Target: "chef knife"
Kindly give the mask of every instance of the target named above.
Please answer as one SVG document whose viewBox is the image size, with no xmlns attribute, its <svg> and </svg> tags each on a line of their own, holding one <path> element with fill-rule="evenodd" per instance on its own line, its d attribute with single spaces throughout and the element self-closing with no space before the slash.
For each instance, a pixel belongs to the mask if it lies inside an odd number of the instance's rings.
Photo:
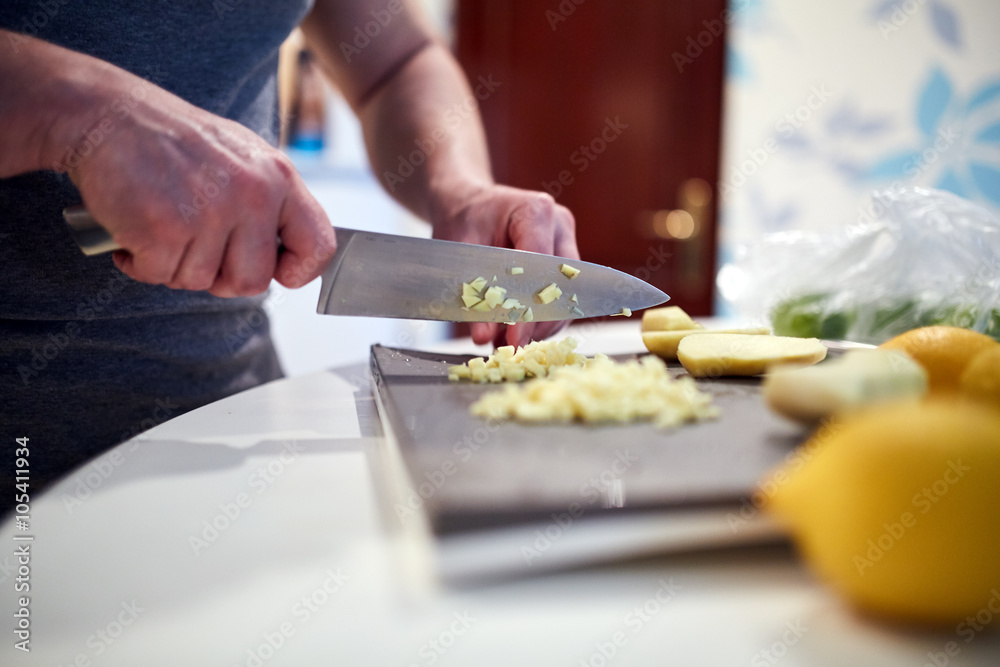
<svg viewBox="0 0 1000 667">
<path fill-rule="evenodd" d="M 322 314 L 472 322 L 552 321 L 620 314 L 623 309 L 636 310 L 661 304 L 669 299 L 668 295 L 632 275 L 598 264 L 524 251 L 448 241 L 336 228 L 338 250 L 324 273 L 317 311 Z M 88 255 L 104 253 L 118 248 L 106 231 L 81 206 L 65 209 L 64 216 L 78 245 Z M 503 290 L 501 300 L 493 307 L 474 304 L 494 286 Z"/>
</svg>

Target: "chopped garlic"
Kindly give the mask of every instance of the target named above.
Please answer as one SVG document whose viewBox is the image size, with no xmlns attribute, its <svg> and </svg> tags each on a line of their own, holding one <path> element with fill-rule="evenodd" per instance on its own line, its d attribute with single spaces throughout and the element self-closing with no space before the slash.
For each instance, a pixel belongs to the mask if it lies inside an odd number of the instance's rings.
<svg viewBox="0 0 1000 667">
<path fill-rule="evenodd" d="M 674 427 L 688 421 L 699 421 L 717 416 L 718 412 L 709 394 L 701 392 L 691 378 L 670 379 L 665 362 L 656 357 L 650 356 L 618 364 L 602 354 L 583 363 L 552 368 L 548 374 L 519 385 L 508 385 L 502 390 L 485 394 L 469 409 L 474 415 L 490 419 L 513 419 L 530 422 L 546 421 L 625 422 L 636 420 L 652 420 L 658 427 Z M 457 370 L 450 378 L 461 379 L 463 371 Z"/>
<path fill-rule="evenodd" d="M 525 310 L 522 316 L 522 321 L 526 322 L 530 322 L 534 320 L 532 309 L 530 307 Z"/>
<path fill-rule="evenodd" d="M 501 304 L 505 299 L 506 289 L 498 286 L 492 286 L 486 290 L 483 297 L 491 309 Z"/>
<path fill-rule="evenodd" d="M 578 303 L 578 298 L 576 294 L 574 294 L 569 298 L 570 302 L 574 303 Z"/>
<path fill-rule="evenodd" d="M 472 281 L 462 284 L 462 294 L 461 298 L 464 305 L 461 309 L 465 311 L 489 312 L 498 308 L 508 311 L 526 308 L 518 298 L 507 298 L 507 288 L 496 285 L 487 286 L 487 280 L 481 276 Z M 509 312 L 505 314 L 498 314 L 498 317 L 506 315 L 513 321 L 518 319 L 518 314 Z M 493 282 L 498 281 L 498 276 L 493 275 Z"/>
<path fill-rule="evenodd" d="M 622 309 L 619 313 L 615 313 L 611 315 L 612 317 L 617 316 L 631 317 L 632 313 L 630 309 L 628 308 L 622 308 Z"/>
<path fill-rule="evenodd" d="M 562 290 L 554 283 L 551 284 L 542 289 L 535 295 L 541 304 L 548 304 L 558 299 L 562 294 Z"/>
<path fill-rule="evenodd" d="M 521 267 L 512 267 L 510 270 L 510 274 L 513 275 L 520 275 L 524 273 L 524 269 Z"/>
<path fill-rule="evenodd" d="M 566 264 L 561 264 L 559 268 L 560 270 L 567 278 L 572 279 L 579 275 L 580 270 Z"/>
<path fill-rule="evenodd" d="M 587 358 L 573 351 L 578 343 L 574 338 L 565 338 L 558 341 L 537 341 L 519 349 L 509 345 L 498 348 L 486 359 L 479 357 L 471 359 L 466 364 L 448 367 L 450 380 L 468 379 L 479 382 L 500 382 L 504 380 L 520 381 L 527 377 L 544 377 L 554 368 L 569 365 L 577 365 L 585 363 Z"/>
<path fill-rule="evenodd" d="M 578 317 L 584 317 L 584 313 L 579 307 L 575 306 L 573 306 L 570 311 L 572 314 L 577 316 Z"/>
<path fill-rule="evenodd" d="M 514 357 L 517 351 L 515 347 L 511 345 L 507 345 L 496 349 L 491 357 L 493 359 L 499 362 L 508 361 Z"/>
<path fill-rule="evenodd" d="M 526 376 L 526 371 L 524 367 L 520 366 L 509 366 L 503 370 L 504 381 L 513 382 L 519 382 L 524 380 Z"/>
<path fill-rule="evenodd" d="M 466 365 L 456 365 L 448 367 L 449 379 L 455 381 L 462 379 L 471 379 L 471 369 Z"/>
</svg>

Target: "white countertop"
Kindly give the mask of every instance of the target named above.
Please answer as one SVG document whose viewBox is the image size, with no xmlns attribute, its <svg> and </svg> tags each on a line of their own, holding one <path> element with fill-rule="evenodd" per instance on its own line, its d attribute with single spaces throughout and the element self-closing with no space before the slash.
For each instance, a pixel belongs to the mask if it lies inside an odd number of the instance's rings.
<svg viewBox="0 0 1000 667">
<path fill-rule="evenodd" d="M 159 426 L 88 464 L 32 502 L 30 531 L 18 531 L 9 519 L 0 532 L 0 617 L 5 618 L 0 665 L 246 666 L 307 665 L 568 665 L 908 665 L 1000 665 L 1000 635 L 983 635 L 966 644 L 958 635 L 904 632 L 854 615 L 813 579 L 787 548 L 771 547 L 664 556 L 458 588 L 433 583 L 406 554 L 409 546 L 384 528 L 368 457 L 381 443 L 381 432 L 362 362 L 350 367 L 271 383 L 201 408 Z M 17 651 L 12 633 L 17 567 L 14 536 L 30 535 L 30 654 Z M 576 329 L 586 352 L 639 350 L 636 322 Z M 947 656 L 949 642 L 955 642 L 959 655 Z"/>
</svg>

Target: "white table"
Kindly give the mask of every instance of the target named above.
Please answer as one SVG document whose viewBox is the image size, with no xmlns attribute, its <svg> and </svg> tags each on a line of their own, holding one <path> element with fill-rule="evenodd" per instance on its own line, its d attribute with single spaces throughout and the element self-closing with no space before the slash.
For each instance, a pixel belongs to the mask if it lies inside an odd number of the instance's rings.
<svg viewBox="0 0 1000 667">
<path fill-rule="evenodd" d="M 217 402 L 159 426 L 80 469 L 31 503 L 31 654 L 14 650 L 13 613 L 17 606 L 15 536 L 27 535 L 8 521 L 0 531 L 0 615 L 3 619 L 1 665 L 246 666 L 603 665 L 903 665 L 918 667 L 928 664 L 971 665 L 1000 665 L 1000 636 L 983 634 L 966 645 L 958 635 L 905 633 L 855 616 L 813 579 L 788 549 L 774 547 L 658 557 L 458 588 L 433 583 L 405 556 L 408 547 L 384 528 L 366 452 L 378 447 L 381 432 L 365 374 L 364 362 L 349 368 L 278 381 Z M 577 330 L 587 352 L 637 350 L 635 322 Z M 944 654 L 952 640 L 961 651 L 955 657 Z"/>
</svg>

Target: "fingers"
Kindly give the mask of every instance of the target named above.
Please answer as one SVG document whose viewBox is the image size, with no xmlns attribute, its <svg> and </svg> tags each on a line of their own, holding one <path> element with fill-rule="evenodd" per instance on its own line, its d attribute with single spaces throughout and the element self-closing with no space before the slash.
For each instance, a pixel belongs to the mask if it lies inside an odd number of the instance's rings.
<svg viewBox="0 0 1000 667">
<path fill-rule="evenodd" d="M 575 221 L 571 212 L 565 207 L 556 203 L 552 197 L 545 193 L 531 193 L 529 199 L 512 212 L 508 227 L 508 233 L 514 248 L 575 259 L 579 259 L 579 252 L 576 245 L 575 230 Z"/>
<path fill-rule="evenodd" d="M 554 254 L 558 256 L 573 259 L 580 259 L 580 255 L 576 240 L 575 229 L 575 220 L 573 215 L 566 207 L 560 206 L 556 209 Z"/>
<path fill-rule="evenodd" d="M 451 239 L 469 241 L 473 236 L 476 241 L 528 251 L 575 259 L 580 258 L 575 235 L 575 221 L 571 212 L 546 193 L 525 191 L 505 186 L 494 186 L 479 195 L 473 204 L 463 208 L 459 220 L 445 223 L 444 228 L 450 230 Z M 472 341 L 479 345 L 491 342 L 497 347 L 504 345 L 524 346 L 534 340 L 539 340 L 552 335 L 565 327 L 569 322 L 541 322 L 500 325 L 489 323 L 474 323 L 471 327 Z"/>
<path fill-rule="evenodd" d="M 496 334 L 493 345 L 497 347 L 505 345 L 524 346 L 536 340 L 542 340 L 551 336 L 567 326 L 570 321 L 554 321 L 550 322 L 523 323 L 500 327 Z"/>
<path fill-rule="evenodd" d="M 247 223 L 236 227 L 230 235 L 223 262 L 217 278 L 209 290 L 214 295 L 224 297 L 249 296 L 261 293 L 269 286 L 277 261 L 277 240 L 269 225 L 254 226 Z"/>
<path fill-rule="evenodd" d="M 555 322 L 551 323 L 521 323 L 510 325 L 505 325 L 494 323 L 472 323 L 469 328 L 473 342 L 478 345 L 492 343 L 494 347 L 501 347 L 505 345 L 512 345 L 516 347 L 522 347 L 535 340 L 539 340 L 549 335 L 563 326 L 563 322 Z"/>
<path fill-rule="evenodd" d="M 167 285 L 172 288 L 196 291 L 209 290 L 215 285 L 220 275 L 220 269 L 226 249 L 228 238 L 225 234 L 208 234 L 194 242 L 189 243 L 172 280 Z"/>
<path fill-rule="evenodd" d="M 335 232 L 325 212 L 296 176 L 291 190 L 284 200 L 279 219 L 279 232 L 284 248 L 274 273 L 275 280 L 287 287 L 296 288 L 305 285 L 321 274 L 335 253 L 337 246 Z"/>
<path fill-rule="evenodd" d="M 512 246 L 517 249 L 546 254 L 554 254 L 554 226 L 556 221 L 555 210 L 557 206 L 554 199 L 550 195 L 543 193 L 532 193 L 529 199 L 515 209 L 511 214 L 508 224 L 508 233 Z"/>
<path fill-rule="evenodd" d="M 512 214 L 509 226 L 511 240 L 515 248 L 573 259 L 580 259 L 575 236 L 575 221 L 572 214 L 567 208 L 556 203 L 552 197 L 544 193 L 533 193 L 530 202 Z M 542 340 L 565 328 L 569 321 L 555 321 L 513 325 L 498 333 L 498 339 L 506 338 L 507 344 L 523 346 L 534 340 Z"/>
<path fill-rule="evenodd" d="M 541 340 L 549 337 L 567 327 L 571 320 L 562 320 L 549 322 L 537 323 L 534 330 L 530 334 L 533 340 Z"/>
<path fill-rule="evenodd" d="M 115 250 L 112 256 L 113 262 L 118 270 L 130 277 L 134 278 L 133 273 L 133 259 L 131 253 L 125 250 Z"/>
<path fill-rule="evenodd" d="M 142 247 L 133 246 L 128 250 L 116 250 L 113 256 L 113 260 L 117 268 L 134 280 L 151 284 L 166 284 L 171 281 L 176 272 L 185 249 L 183 245 L 173 244 L 164 244 L 161 248 L 155 245 Z"/>
<path fill-rule="evenodd" d="M 507 345 L 522 347 L 535 340 L 541 340 L 551 335 L 566 326 L 567 322 L 547 322 L 545 323 L 521 323 L 510 325 L 502 325 L 494 323 L 471 323 L 470 328 L 473 342 L 478 345 L 492 343 L 494 347 L 501 347 Z"/>
<path fill-rule="evenodd" d="M 495 347 L 500 347 L 504 345 L 512 345 L 516 347 L 522 347 L 531 342 L 531 337 L 526 335 L 534 326 L 530 324 L 515 324 L 513 325 L 505 325 L 497 328 L 495 335 L 494 344 Z"/>
<path fill-rule="evenodd" d="M 498 329 L 502 326 L 495 323 L 473 323 L 469 326 L 472 339 L 475 344 L 479 345 L 491 342 L 495 343 L 498 338 Z"/>
</svg>

